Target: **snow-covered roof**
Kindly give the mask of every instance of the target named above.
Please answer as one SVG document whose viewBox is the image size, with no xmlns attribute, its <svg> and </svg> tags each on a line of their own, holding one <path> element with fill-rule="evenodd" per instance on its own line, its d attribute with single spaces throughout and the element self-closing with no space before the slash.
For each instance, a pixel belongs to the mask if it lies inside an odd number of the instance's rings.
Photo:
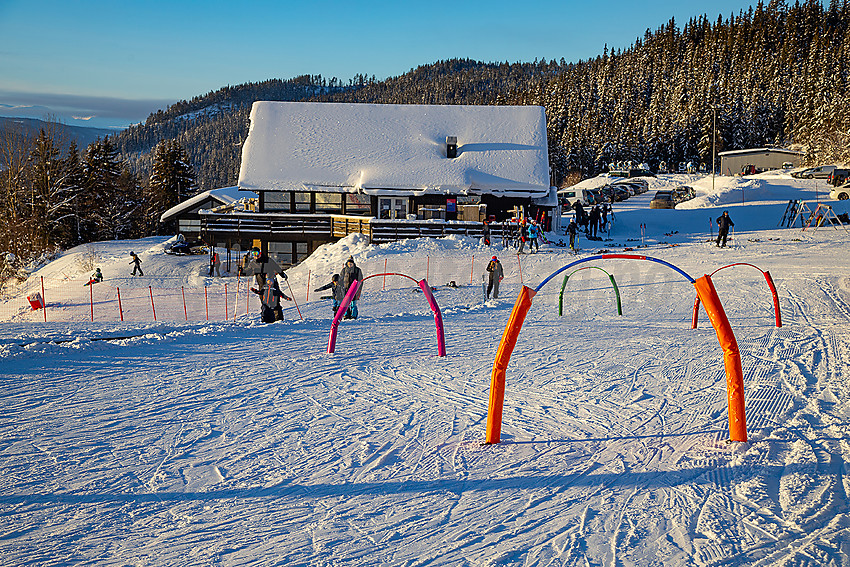
<svg viewBox="0 0 850 567">
<path fill-rule="evenodd" d="M 239 180 L 239 188 L 255 191 L 277 190 L 355 192 L 408 195 L 431 193 L 442 194 L 492 194 L 521 197 L 543 197 L 550 191 L 545 110 L 536 106 L 463 106 L 395 105 L 260 101 L 253 104 L 249 134 L 243 148 Z M 446 139 L 449 135 L 457 138 L 457 158 L 446 158 Z"/>
<path fill-rule="evenodd" d="M 718 153 L 719 156 L 744 155 L 771 152 L 781 153 L 800 156 L 804 155 L 804 152 L 781 148 L 767 147 L 769 148 L 756 148 L 737 150 L 727 151 Z"/>
<path fill-rule="evenodd" d="M 219 201 L 223 205 L 228 205 L 242 198 L 255 198 L 258 196 L 254 193 L 242 190 L 237 186 L 220 188 L 200 193 L 172 207 L 163 213 L 160 218 L 160 222 L 165 222 L 180 213 L 195 207 L 209 198 Z"/>
</svg>

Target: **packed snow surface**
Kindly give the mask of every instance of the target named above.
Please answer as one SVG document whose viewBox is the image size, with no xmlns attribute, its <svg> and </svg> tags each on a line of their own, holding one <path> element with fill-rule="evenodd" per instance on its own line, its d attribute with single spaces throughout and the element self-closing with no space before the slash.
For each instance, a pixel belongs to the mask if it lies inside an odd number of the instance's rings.
<svg viewBox="0 0 850 567">
<path fill-rule="evenodd" d="M 530 256 L 464 238 L 414 240 L 374 246 L 354 236 L 322 248 L 287 274 L 298 308 L 287 302 L 285 323 L 260 324 L 256 303 L 226 321 L 185 321 L 182 309 L 157 322 L 91 321 L 87 307 L 28 312 L 12 308 L 0 330 L 0 553 L 4 565 L 726 565 L 847 565 L 850 543 L 847 462 L 850 458 L 850 235 L 841 228 L 777 228 L 789 198 L 823 199 L 823 187 L 780 175 L 710 179 L 667 175 L 653 180 L 650 192 L 617 204 L 609 241 L 582 240 L 577 257 L 553 243 Z M 532 287 L 576 258 L 627 250 L 670 262 L 695 277 L 741 261 L 769 271 L 778 289 L 783 326 L 776 328 L 772 298 L 762 273 L 746 265 L 723 270 L 712 277 L 742 350 L 749 442 L 729 443 L 722 350 L 704 312 L 696 330 L 690 327 L 695 288 L 679 274 L 657 263 L 611 258 L 594 262 L 617 278 L 624 314 L 618 317 L 611 282 L 597 269 L 574 273 L 564 290 L 563 316 L 558 315 L 560 276 L 536 294 L 508 368 L 501 444 L 483 445 L 493 359 L 522 281 Z M 206 258 L 165 256 L 163 239 L 92 244 L 108 280 L 98 286 L 145 290 L 165 279 L 188 290 L 221 283 L 206 275 Z M 335 354 L 325 354 L 331 316 L 329 300 L 307 289 L 323 285 L 351 254 L 367 275 L 389 271 L 429 279 L 443 313 L 448 357 L 437 357 L 433 315 L 414 282 L 395 276 L 367 280 L 357 320 L 341 322 Z M 32 275 L 77 289 L 88 274 L 79 261 L 92 247 L 72 250 Z M 673 210 L 648 210 L 653 191 L 687 182 L 697 188 L 697 198 Z M 499 255 L 507 273 L 500 298 L 483 303 L 481 283 L 485 260 Z M 713 220 L 725 209 L 736 224 L 734 236 L 725 250 L 710 242 Z M 146 276 L 131 278 L 127 256 L 132 249 L 142 257 Z M 848 211 L 844 202 L 829 202 L 838 214 Z"/>
</svg>

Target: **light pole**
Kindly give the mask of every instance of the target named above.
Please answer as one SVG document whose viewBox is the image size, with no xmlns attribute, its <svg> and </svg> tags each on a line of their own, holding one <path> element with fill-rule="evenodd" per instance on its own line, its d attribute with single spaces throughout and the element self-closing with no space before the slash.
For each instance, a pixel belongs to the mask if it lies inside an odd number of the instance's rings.
<svg viewBox="0 0 850 567">
<path fill-rule="evenodd" d="M 716 159 L 715 149 L 716 143 L 716 107 L 712 105 L 712 113 L 713 117 L 712 124 L 712 194 L 714 194 L 715 188 L 715 181 Z"/>
</svg>

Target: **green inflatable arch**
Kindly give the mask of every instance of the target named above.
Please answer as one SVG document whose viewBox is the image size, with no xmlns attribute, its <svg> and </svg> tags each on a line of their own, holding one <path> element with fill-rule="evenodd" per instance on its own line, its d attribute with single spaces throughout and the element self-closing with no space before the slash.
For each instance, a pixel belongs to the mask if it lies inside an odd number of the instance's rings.
<svg viewBox="0 0 850 567">
<path fill-rule="evenodd" d="M 601 271 L 606 274 L 609 278 L 614 290 L 616 299 L 618 315 L 622 316 L 621 298 L 617 284 L 613 275 L 601 268 L 596 266 L 586 266 L 577 269 L 564 276 L 559 296 L 559 316 L 563 316 L 563 297 L 565 288 L 570 277 L 572 275 L 579 271 L 587 269 L 596 269 Z"/>
</svg>

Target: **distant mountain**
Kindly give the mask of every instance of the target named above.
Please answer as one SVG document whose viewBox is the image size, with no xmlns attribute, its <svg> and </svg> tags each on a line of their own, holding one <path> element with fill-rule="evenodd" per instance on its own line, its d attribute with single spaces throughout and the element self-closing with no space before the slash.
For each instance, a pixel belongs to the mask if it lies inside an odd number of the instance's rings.
<svg viewBox="0 0 850 567">
<path fill-rule="evenodd" d="M 67 146 L 72 140 L 76 141 L 77 147 L 82 150 L 99 138 L 104 138 L 115 134 L 115 130 L 65 125 L 61 123 L 50 123 L 37 119 L 0 117 L 0 140 L 5 139 L 7 132 L 21 131 L 34 136 L 43 128 L 57 128 L 57 139 L 62 140 Z"/>
</svg>

